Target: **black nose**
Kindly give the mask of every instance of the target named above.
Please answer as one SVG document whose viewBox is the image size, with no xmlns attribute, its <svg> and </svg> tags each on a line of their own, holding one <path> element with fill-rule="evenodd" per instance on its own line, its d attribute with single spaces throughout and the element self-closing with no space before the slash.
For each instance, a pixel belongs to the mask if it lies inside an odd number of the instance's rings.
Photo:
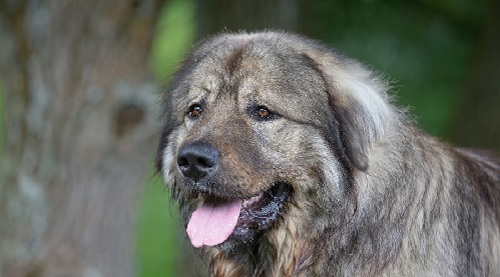
<svg viewBox="0 0 500 277">
<path fill-rule="evenodd" d="M 208 144 L 199 142 L 195 142 L 184 145 L 180 148 L 177 158 L 177 164 L 179 169 L 184 176 L 191 178 L 195 180 L 199 180 L 215 172 L 218 166 L 219 160 L 220 155 L 218 150 L 212 146 Z"/>
</svg>

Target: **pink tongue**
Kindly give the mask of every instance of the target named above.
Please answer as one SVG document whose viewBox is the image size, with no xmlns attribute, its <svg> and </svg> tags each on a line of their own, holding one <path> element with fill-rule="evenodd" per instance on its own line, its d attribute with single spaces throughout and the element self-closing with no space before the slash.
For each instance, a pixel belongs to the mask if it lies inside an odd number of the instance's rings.
<svg viewBox="0 0 500 277">
<path fill-rule="evenodd" d="M 204 245 L 211 246 L 217 245 L 225 241 L 232 233 L 236 225 L 241 209 L 241 200 L 237 199 L 226 203 L 204 203 L 195 211 L 193 213 L 190 219 L 186 230 L 193 246 L 198 248 Z"/>
</svg>

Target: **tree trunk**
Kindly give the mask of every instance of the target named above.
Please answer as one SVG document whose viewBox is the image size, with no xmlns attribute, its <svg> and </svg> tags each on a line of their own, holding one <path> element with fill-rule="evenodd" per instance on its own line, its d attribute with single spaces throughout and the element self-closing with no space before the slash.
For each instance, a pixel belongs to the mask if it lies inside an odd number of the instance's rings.
<svg viewBox="0 0 500 277">
<path fill-rule="evenodd" d="M 154 152 L 153 125 L 155 118 L 152 108 L 156 99 L 149 64 L 150 44 L 161 1 L 120 1 L 116 0 L 46 1 L 0 1 L 0 69 L 5 95 L 5 113 L 4 152 L 1 158 L 2 165 L 0 195 L 0 276 L 133 276 L 134 236 L 136 203 Z"/>
</svg>

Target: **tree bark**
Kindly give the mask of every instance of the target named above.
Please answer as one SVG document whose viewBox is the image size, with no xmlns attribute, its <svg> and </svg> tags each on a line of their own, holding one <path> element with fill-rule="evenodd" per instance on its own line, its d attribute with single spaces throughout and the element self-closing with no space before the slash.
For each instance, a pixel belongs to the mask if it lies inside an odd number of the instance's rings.
<svg viewBox="0 0 500 277">
<path fill-rule="evenodd" d="M 154 151 L 153 126 L 155 119 L 153 109 L 156 98 L 149 62 L 150 45 L 161 1 L 82 0 L 78 1 L 36 0 L 18 1 L 0 0 L 0 69 L 5 96 L 5 124 L 0 193 L 0 276 L 133 276 L 134 236 L 136 202 Z"/>
</svg>

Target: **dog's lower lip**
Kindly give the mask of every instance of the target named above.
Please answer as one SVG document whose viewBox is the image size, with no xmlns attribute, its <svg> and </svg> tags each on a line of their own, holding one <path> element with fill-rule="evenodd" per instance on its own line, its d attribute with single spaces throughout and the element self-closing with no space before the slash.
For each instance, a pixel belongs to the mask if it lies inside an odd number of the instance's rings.
<svg viewBox="0 0 500 277">
<path fill-rule="evenodd" d="M 229 241 L 234 241 L 247 242 L 252 241 L 254 236 L 270 228 L 277 219 L 282 215 L 284 206 L 291 193 L 291 188 L 288 184 L 282 183 L 277 183 L 267 190 L 266 190 L 255 196 L 243 200 L 242 205 L 242 209 L 236 226 L 228 240 Z"/>
</svg>

